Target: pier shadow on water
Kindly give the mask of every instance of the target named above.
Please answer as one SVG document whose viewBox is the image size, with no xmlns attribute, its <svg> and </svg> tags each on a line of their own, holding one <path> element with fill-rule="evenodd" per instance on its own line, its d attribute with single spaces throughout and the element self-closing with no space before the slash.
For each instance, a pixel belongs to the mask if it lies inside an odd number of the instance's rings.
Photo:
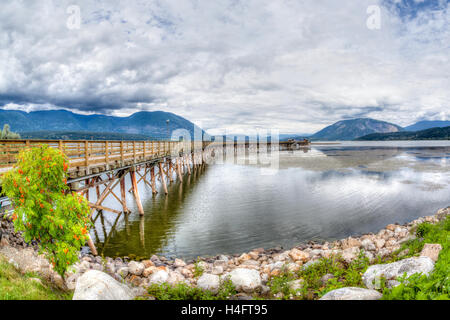
<svg viewBox="0 0 450 320">
<path fill-rule="evenodd" d="M 150 254 L 161 253 L 161 249 L 168 245 L 168 242 L 172 235 L 176 233 L 177 223 L 183 213 L 183 204 L 185 200 L 191 193 L 195 192 L 195 185 L 208 168 L 207 166 L 203 166 L 198 169 L 192 169 L 191 175 L 185 174 L 182 183 L 173 177 L 174 182 L 168 182 L 168 196 L 164 195 L 163 191 L 160 189 L 157 195 L 153 195 L 150 188 L 142 183 L 138 187 L 143 189 L 145 202 L 143 204 L 145 212 L 145 216 L 140 216 L 137 212 L 137 208 L 130 206 L 132 213 L 128 214 L 122 213 L 114 217 L 114 214 L 107 212 L 99 212 L 98 217 L 94 215 L 95 223 L 94 238 L 99 253 L 108 256 L 128 256 L 134 258 L 148 258 Z M 129 199 L 128 203 L 133 203 L 133 198 L 128 195 Z"/>
</svg>

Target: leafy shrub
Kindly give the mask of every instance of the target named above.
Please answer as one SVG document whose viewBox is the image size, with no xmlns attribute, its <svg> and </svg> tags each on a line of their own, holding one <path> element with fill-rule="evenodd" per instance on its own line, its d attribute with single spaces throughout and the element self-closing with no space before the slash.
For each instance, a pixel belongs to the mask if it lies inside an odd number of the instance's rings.
<svg viewBox="0 0 450 320">
<path fill-rule="evenodd" d="M 433 225 L 427 222 L 426 222 L 417 226 L 416 232 L 416 236 L 420 238 L 426 237 L 425 236 L 433 227 Z"/>
<path fill-rule="evenodd" d="M 66 158 L 61 151 L 44 145 L 38 147 L 22 151 L 17 158 L 17 163 L 12 170 L 8 171 L 2 178 L 2 187 L 5 195 L 9 197 L 14 207 L 14 212 L 12 217 L 16 231 L 23 231 L 24 240 L 28 243 L 35 239 L 39 244 L 40 250 L 52 264 L 55 270 L 63 277 L 67 268 L 78 260 L 78 252 L 88 239 L 91 222 L 89 216 L 89 207 L 87 201 L 81 196 L 75 193 L 70 194 L 67 185 L 67 175 L 68 163 Z"/>
</svg>

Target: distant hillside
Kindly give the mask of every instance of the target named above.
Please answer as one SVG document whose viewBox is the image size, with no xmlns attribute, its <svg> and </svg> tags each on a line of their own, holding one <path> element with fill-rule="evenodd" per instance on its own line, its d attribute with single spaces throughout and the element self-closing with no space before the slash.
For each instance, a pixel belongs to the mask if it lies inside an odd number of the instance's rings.
<svg viewBox="0 0 450 320">
<path fill-rule="evenodd" d="M 177 129 L 187 129 L 193 138 L 194 128 L 199 128 L 191 122 L 175 114 L 160 111 L 150 112 L 139 112 L 127 117 L 119 117 L 100 115 L 82 115 L 63 110 L 39 111 L 27 113 L 22 111 L 12 110 L 0 110 L 0 126 L 7 123 L 11 126 L 11 130 L 20 133 L 26 132 L 47 131 L 91 132 L 123 133 L 144 135 L 154 138 L 167 138 L 168 134 L 168 128 L 166 120 L 169 120 L 169 127 L 170 133 Z"/>
<path fill-rule="evenodd" d="M 110 140 L 108 141 L 117 140 L 126 140 L 135 141 L 155 139 L 148 136 L 136 134 L 118 133 L 91 132 L 61 131 L 37 131 L 35 132 L 25 132 L 21 133 L 21 139 L 32 139 L 55 140 Z"/>
<path fill-rule="evenodd" d="M 434 128 L 413 132 L 408 131 L 391 133 L 379 133 L 371 134 L 361 137 L 356 140 L 389 140 L 450 140 L 450 126 L 442 128 Z"/>
<path fill-rule="evenodd" d="M 342 120 L 321 130 L 310 137 L 311 139 L 318 140 L 353 140 L 359 137 L 374 133 L 398 132 L 404 130 L 399 126 L 388 122 L 376 120 L 368 118 L 358 118 L 360 119 Z"/>
<path fill-rule="evenodd" d="M 404 130 L 409 131 L 417 131 L 424 130 L 437 127 L 445 127 L 450 126 L 450 121 L 420 121 L 412 125 L 405 127 L 404 126 Z"/>
</svg>

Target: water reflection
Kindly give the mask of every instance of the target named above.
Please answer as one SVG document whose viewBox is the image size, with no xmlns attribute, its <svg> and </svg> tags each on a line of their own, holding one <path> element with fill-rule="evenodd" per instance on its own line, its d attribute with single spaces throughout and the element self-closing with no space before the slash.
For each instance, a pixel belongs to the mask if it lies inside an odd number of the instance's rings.
<svg viewBox="0 0 450 320">
<path fill-rule="evenodd" d="M 366 146 L 345 145 L 340 146 L 316 146 L 306 152 L 297 150 L 280 153 L 280 170 L 272 175 L 262 175 L 258 165 L 238 165 L 228 162 L 221 165 L 211 165 L 184 176 L 182 183 L 178 181 L 169 184 L 169 195 L 152 195 L 151 188 L 142 183 L 140 187 L 146 214 L 140 218 L 130 196 L 128 200 L 132 214 L 119 216 L 106 212 L 97 219 L 94 234 L 100 252 L 113 256 L 135 255 L 141 257 L 149 257 L 152 253 L 190 258 L 200 255 L 213 255 L 223 253 L 238 253 L 258 247 L 290 246 L 309 240 L 330 240 L 345 237 L 349 235 L 376 231 L 387 224 L 395 222 L 404 223 L 424 214 L 429 214 L 441 207 L 449 205 L 450 175 L 447 160 L 450 154 L 450 145 L 438 147 L 416 146 Z"/>
</svg>

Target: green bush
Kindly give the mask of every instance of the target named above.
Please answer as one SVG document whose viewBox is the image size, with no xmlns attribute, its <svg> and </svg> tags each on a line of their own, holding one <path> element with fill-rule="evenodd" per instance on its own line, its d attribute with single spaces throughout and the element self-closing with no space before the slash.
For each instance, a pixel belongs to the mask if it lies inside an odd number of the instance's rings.
<svg viewBox="0 0 450 320">
<path fill-rule="evenodd" d="M 15 231 L 23 231 L 24 240 L 29 243 L 33 240 L 38 242 L 40 250 L 50 262 L 58 273 L 63 277 L 67 268 L 78 260 L 78 254 L 80 249 L 88 240 L 91 223 L 89 215 L 90 211 L 88 204 L 85 198 L 75 193 L 70 194 L 67 182 L 68 161 L 61 151 L 45 145 L 38 147 L 21 151 L 17 159 L 17 164 L 2 177 L 2 187 L 5 194 L 11 201 L 14 207 L 13 218 Z"/>
</svg>

